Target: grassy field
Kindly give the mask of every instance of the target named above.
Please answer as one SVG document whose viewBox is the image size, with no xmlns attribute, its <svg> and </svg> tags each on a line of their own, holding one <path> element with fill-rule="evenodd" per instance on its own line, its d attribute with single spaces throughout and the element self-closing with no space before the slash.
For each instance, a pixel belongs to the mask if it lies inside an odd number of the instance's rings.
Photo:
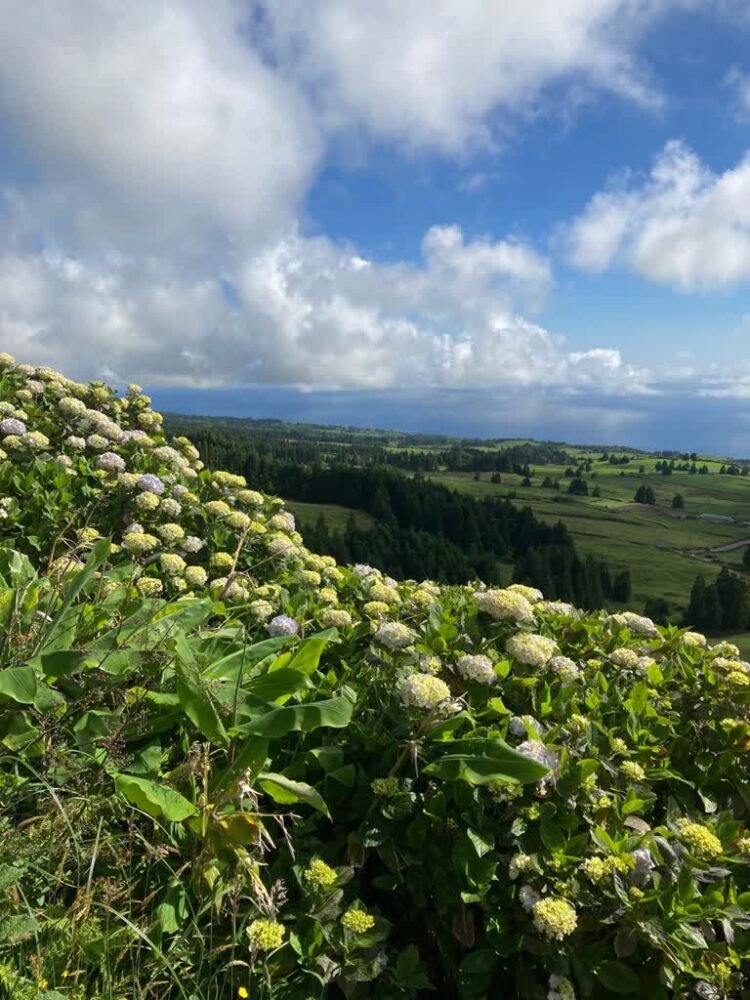
<svg viewBox="0 0 750 1000">
<path fill-rule="evenodd" d="M 331 531 L 343 532 L 350 515 L 354 515 L 358 527 L 364 529 L 372 527 L 375 522 L 371 515 L 363 511 L 335 505 L 289 501 L 285 501 L 286 506 L 303 525 L 313 525 L 321 515 Z"/>
<path fill-rule="evenodd" d="M 443 472 L 431 474 L 432 480 L 477 497 L 509 495 L 515 504 L 530 507 L 539 518 L 549 522 L 563 521 L 574 535 L 579 552 L 605 558 L 613 568 L 630 568 L 633 585 L 633 603 L 642 605 L 648 596 L 664 596 L 676 610 L 686 607 L 692 582 L 700 571 L 713 578 L 723 564 L 741 564 L 744 548 L 740 543 L 735 550 L 713 552 L 709 550 L 725 545 L 750 541 L 750 478 L 717 474 L 721 463 L 709 462 L 710 475 L 674 472 L 668 477 L 652 469 L 657 460 L 650 456 L 637 456 L 625 468 L 594 461 L 591 473 L 585 476 L 590 491 L 598 485 L 601 497 L 570 495 L 567 490 L 571 478 L 565 476 L 565 467 L 549 466 L 532 467 L 531 486 L 522 487 L 519 475 L 503 474 L 501 483 L 493 483 L 485 472 L 477 482 L 471 473 Z M 645 483 L 651 486 L 657 498 L 656 508 L 632 503 L 637 488 Z M 685 511 L 671 510 L 672 497 L 679 492 L 685 500 Z M 732 523 L 717 523 L 702 519 L 700 515 L 719 515 L 733 518 Z M 544 476 L 559 480 L 560 490 L 540 487 Z"/>
</svg>

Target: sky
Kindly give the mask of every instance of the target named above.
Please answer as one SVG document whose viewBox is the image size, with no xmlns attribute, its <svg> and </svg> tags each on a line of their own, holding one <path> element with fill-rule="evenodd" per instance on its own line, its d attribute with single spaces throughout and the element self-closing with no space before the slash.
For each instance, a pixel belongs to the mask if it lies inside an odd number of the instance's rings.
<svg viewBox="0 0 750 1000">
<path fill-rule="evenodd" d="M 496 437 L 525 435 L 584 443 L 617 443 L 750 456 L 750 7 L 746 0 L 323 0 L 86 0 L 0 0 L 0 347 L 25 362 L 54 366 L 73 377 L 144 385 L 163 409 Z"/>
</svg>

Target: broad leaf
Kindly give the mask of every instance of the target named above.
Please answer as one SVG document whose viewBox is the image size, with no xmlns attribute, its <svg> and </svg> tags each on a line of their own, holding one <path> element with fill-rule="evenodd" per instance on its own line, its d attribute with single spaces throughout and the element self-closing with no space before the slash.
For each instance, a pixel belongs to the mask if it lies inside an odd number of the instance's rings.
<svg viewBox="0 0 750 1000">
<path fill-rule="evenodd" d="M 179 822 L 197 813 L 195 806 L 179 793 L 169 787 L 147 779 L 120 773 L 114 776 L 116 789 L 128 802 L 154 818 L 162 818 L 171 822 Z"/>
<path fill-rule="evenodd" d="M 274 708 L 236 727 L 238 732 L 243 735 L 258 735 L 270 738 L 277 738 L 296 731 L 307 732 L 321 727 L 342 728 L 346 727 L 352 719 L 353 702 L 347 697 L 336 697 L 330 699 L 298 705 Z"/>
<path fill-rule="evenodd" d="M 258 781 L 263 790 L 277 802 L 284 804 L 290 804 L 296 802 L 304 802 L 330 819 L 330 813 L 324 800 L 315 788 L 306 783 L 292 780 L 283 775 L 269 772 L 259 774 Z"/>
<path fill-rule="evenodd" d="M 0 670 L 0 696 L 7 698 L 21 704 L 34 704 L 37 692 L 37 682 L 34 670 L 29 666 Z"/>
<path fill-rule="evenodd" d="M 189 679 L 181 664 L 175 663 L 176 689 L 180 704 L 188 717 L 198 730 L 215 743 L 225 746 L 228 744 L 228 736 L 214 705 L 206 691 Z"/>
</svg>

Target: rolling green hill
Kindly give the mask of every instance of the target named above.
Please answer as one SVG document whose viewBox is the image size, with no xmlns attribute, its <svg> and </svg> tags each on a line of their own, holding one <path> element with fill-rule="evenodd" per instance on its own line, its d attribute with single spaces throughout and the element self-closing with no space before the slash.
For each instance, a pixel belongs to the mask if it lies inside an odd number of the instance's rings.
<svg viewBox="0 0 750 1000">
<path fill-rule="evenodd" d="M 640 612 L 649 599 L 662 598 L 668 602 L 671 621 L 681 621 L 688 605 L 691 588 L 699 572 L 712 582 L 724 565 L 741 572 L 744 552 L 750 540 L 750 484 L 747 461 L 704 455 L 655 454 L 624 447 L 603 448 L 519 439 L 476 440 L 276 422 L 172 416 L 168 421 L 197 439 L 205 452 L 207 442 L 200 434 L 250 442 L 268 456 L 307 467 L 347 464 L 351 467 L 388 466 L 480 501 L 487 499 L 507 500 L 519 509 L 528 507 L 539 521 L 553 525 L 561 520 L 572 536 L 579 555 L 606 561 L 612 572 L 628 570 L 632 583 L 631 597 L 624 606 Z M 290 496 L 291 507 L 307 527 L 322 518 L 331 533 L 343 533 L 350 512 L 344 503 L 302 503 Z M 653 489 L 655 504 L 636 504 L 633 499 L 641 486 Z M 572 480 L 583 479 L 586 493 L 569 493 Z M 750 640 L 738 635 L 738 642 L 750 651 Z M 359 512 L 359 527 L 367 527 L 366 514 Z M 675 496 L 682 496 L 683 507 L 672 508 Z M 231 466 L 231 457 L 220 455 L 220 460 Z M 513 566 L 506 566 L 506 576 L 511 578 Z M 276 487 L 273 477 L 263 486 Z"/>
</svg>

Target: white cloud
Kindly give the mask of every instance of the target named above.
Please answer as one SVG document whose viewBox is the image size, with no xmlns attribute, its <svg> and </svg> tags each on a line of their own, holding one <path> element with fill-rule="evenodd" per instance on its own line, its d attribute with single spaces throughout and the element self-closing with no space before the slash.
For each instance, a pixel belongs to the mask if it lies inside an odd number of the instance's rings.
<svg viewBox="0 0 750 1000">
<path fill-rule="evenodd" d="M 465 240 L 459 227 L 433 227 L 425 234 L 421 264 L 375 264 L 324 237 L 306 238 L 294 232 L 264 250 L 236 260 L 233 269 L 196 278 L 173 264 L 151 258 L 75 258 L 55 251 L 37 252 L 18 243 L 16 228 L 7 228 L 0 266 L 0 337 L 4 347 L 33 362 L 55 364 L 76 375 L 169 384 L 216 385 L 251 383 L 294 383 L 318 386 L 386 388 L 396 386 L 548 386 L 629 392 L 645 391 L 646 375 L 626 365 L 616 351 L 567 352 L 562 340 L 518 315 L 517 304 L 539 302 L 551 282 L 548 263 L 529 247 L 516 241 Z"/>
<path fill-rule="evenodd" d="M 660 13 L 685 4 L 679 0 L 538 0 L 526 5 L 512 0 L 416 0 L 315 0 L 268 0 L 264 5 L 273 31 L 273 45 L 289 72 L 316 92 L 330 127 L 360 123 L 376 137 L 455 152 L 463 150 L 467 143 L 491 141 L 492 129 L 488 118 L 494 111 L 522 111 L 535 106 L 545 86 L 575 84 L 611 91 L 647 107 L 658 107 L 663 100 L 632 52 L 640 34 Z M 703 6 L 711 6 L 711 0 L 697 0 Z"/>
<path fill-rule="evenodd" d="M 734 91 L 735 109 L 735 113 L 738 119 L 742 121 L 747 121 L 750 116 L 750 73 L 744 72 L 737 66 L 732 66 L 725 76 L 725 83 Z"/>
<path fill-rule="evenodd" d="M 103 241 L 166 250 L 173 256 L 186 251 L 197 253 L 208 239 L 258 241 L 290 226 L 322 152 L 317 130 L 300 94 L 264 65 L 258 53 L 241 41 L 238 5 L 225 0 L 204 4 L 197 0 L 140 0 L 63 4 L 50 0 L 31 3 L 0 0 L 3 28 L 0 34 L 0 109 L 35 164 L 44 192 L 47 223 L 58 222 L 99 244 Z"/>
<path fill-rule="evenodd" d="M 569 257 L 574 265 L 596 273 L 618 264 L 652 281 L 670 285 L 685 292 L 727 289 L 750 280 L 750 152 L 734 167 L 721 174 L 715 174 L 683 143 L 673 140 L 660 152 L 648 177 L 640 179 L 627 175 L 609 190 L 596 194 L 569 229 Z"/>
<path fill-rule="evenodd" d="M 551 88 L 604 89 L 651 108 L 662 99 L 633 55 L 639 36 L 656 17 L 680 5 L 713 6 L 714 0 L 536 0 L 522 8 L 513 0 L 318 0 L 213 0 L 101 0 L 63 5 L 54 0 L 0 0 L 0 110 L 30 169 L 16 171 L 5 201 L 7 221 L 0 235 L 0 332 L 3 348 L 76 374 L 188 385 L 289 382 L 360 387 L 425 386 L 560 386 L 569 391 L 645 392 L 649 378 L 607 347 L 577 352 L 532 320 L 552 284 L 550 264 L 527 244 L 512 238 L 467 239 L 457 226 L 434 226 L 426 232 L 419 263 L 366 261 L 354 248 L 300 233 L 296 220 L 332 137 L 365 136 L 417 148 L 463 155 L 472 143 L 492 144 L 500 118 L 537 109 Z M 609 236 L 591 259 L 612 258 L 626 238 L 629 224 L 614 212 Z"/>
</svg>

